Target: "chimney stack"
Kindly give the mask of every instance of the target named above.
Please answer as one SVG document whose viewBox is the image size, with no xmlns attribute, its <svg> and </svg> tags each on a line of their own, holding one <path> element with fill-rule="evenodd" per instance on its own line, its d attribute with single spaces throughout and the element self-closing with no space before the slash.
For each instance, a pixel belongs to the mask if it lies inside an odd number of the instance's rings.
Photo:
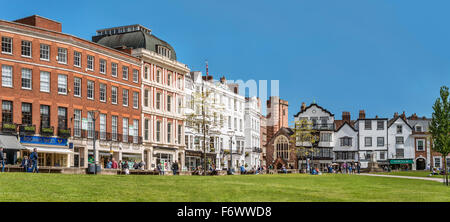
<svg viewBox="0 0 450 222">
<path fill-rule="evenodd" d="M 393 117 L 396 118 L 398 117 L 398 112 L 395 112 Z"/>
<path fill-rule="evenodd" d="M 364 110 L 360 110 L 359 113 L 359 119 L 365 119 L 365 111 Z"/>
<path fill-rule="evenodd" d="M 221 84 L 222 83 L 225 83 L 226 81 L 226 79 L 223 75 L 220 79 Z"/>
<path fill-rule="evenodd" d="M 350 125 L 351 117 L 350 112 L 346 111 L 345 111 L 343 112 L 342 113 L 342 119 L 343 121 L 349 123 Z"/>
<path fill-rule="evenodd" d="M 301 111 L 304 111 L 306 109 L 306 105 L 303 101 L 301 107 Z"/>
<path fill-rule="evenodd" d="M 405 111 L 403 111 L 403 112 L 400 116 L 403 120 L 407 120 L 406 119 Z"/>
</svg>

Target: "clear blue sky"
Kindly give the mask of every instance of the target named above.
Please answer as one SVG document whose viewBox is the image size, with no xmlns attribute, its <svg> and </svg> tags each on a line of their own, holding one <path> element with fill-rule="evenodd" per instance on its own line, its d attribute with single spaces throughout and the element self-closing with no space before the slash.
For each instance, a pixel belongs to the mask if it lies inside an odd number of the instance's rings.
<svg viewBox="0 0 450 222">
<path fill-rule="evenodd" d="M 1 3 L 1 20 L 12 20 L 36 14 L 62 22 L 63 32 L 89 39 L 101 28 L 139 23 L 151 29 L 155 35 L 167 41 L 175 48 L 179 60 L 190 66 L 191 70 L 204 70 L 205 58 L 209 61 L 210 72 L 216 78 L 223 75 L 230 79 L 280 79 L 280 96 L 289 101 L 290 120 L 298 111 L 303 100 L 308 104 L 314 100 L 334 114 L 340 120 L 342 111 L 350 111 L 354 119 L 360 109 L 365 109 L 367 116 L 392 117 L 393 113 L 406 111 L 407 115 L 414 113 L 431 117 L 432 105 L 439 94 L 439 86 L 450 85 L 450 1 L 390 1 L 386 0 L 312 1 L 216 1 L 208 0 L 174 1 L 94 1 L 85 1 L 9 1 Z"/>
</svg>

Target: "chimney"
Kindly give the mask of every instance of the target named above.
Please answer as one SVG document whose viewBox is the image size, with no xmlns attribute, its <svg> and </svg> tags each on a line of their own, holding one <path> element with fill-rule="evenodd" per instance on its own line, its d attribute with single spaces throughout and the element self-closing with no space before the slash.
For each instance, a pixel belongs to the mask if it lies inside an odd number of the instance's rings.
<svg viewBox="0 0 450 222">
<path fill-rule="evenodd" d="M 375 119 L 378 119 L 378 115 L 377 116 L 376 114 Z"/>
<path fill-rule="evenodd" d="M 397 118 L 398 116 L 398 112 L 395 112 L 393 118 Z"/>
<path fill-rule="evenodd" d="M 359 119 L 365 119 L 365 111 L 364 110 L 360 110 L 359 113 Z"/>
<path fill-rule="evenodd" d="M 350 123 L 351 117 L 350 112 L 346 111 L 342 112 L 342 120 L 345 122 Z"/>
<path fill-rule="evenodd" d="M 301 111 L 304 111 L 306 108 L 306 104 L 303 102 L 302 101 L 301 107 Z"/>
<path fill-rule="evenodd" d="M 223 75 L 220 79 L 221 84 L 222 83 L 225 83 L 226 81 L 226 79 Z"/>
<path fill-rule="evenodd" d="M 59 22 L 42 17 L 38 15 L 34 15 L 20 19 L 13 21 L 15 22 L 28 25 L 33 26 L 44 29 L 57 32 L 62 32 L 62 26 Z"/>
<path fill-rule="evenodd" d="M 403 112 L 400 116 L 403 120 L 407 120 L 406 119 L 405 111 L 403 111 Z"/>
</svg>

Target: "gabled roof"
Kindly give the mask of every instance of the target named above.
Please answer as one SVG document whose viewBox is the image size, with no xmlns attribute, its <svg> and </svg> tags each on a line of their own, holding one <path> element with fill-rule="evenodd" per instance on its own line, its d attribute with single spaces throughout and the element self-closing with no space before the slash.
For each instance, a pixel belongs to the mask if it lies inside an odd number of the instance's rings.
<svg viewBox="0 0 450 222">
<path fill-rule="evenodd" d="M 289 137 L 294 134 L 294 132 L 291 128 L 287 128 L 283 127 L 279 129 L 270 139 L 267 143 L 268 144 L 272 144 L 276 137 L 278 137 L 280 135 L 284 135 Z"/>
<path fill-rule="evenodd" d="M 389 120 L 388 123 L 388 128 L 392 126 L 390 125 L 394 125 L 392 124 L 395 123 L 397 120 L 398 119 L 400 118 L 404 123 L 406 123 L 407 126 L 411 128 L 409 129 L 413 129 L 410 124 L 406 121 L 405 120 L 405 119 L 399 117 L 401 117 L 400 115 L 394 118 Z"/>
<path fill-rule="evenodd" d="M 299 111 L 295 116 L 294 114 L 294 117 L 298 117 L 299 115 L 307 110 L 313 106 L 315 106 L 323 111 L 327 113 L 331 116 L 334 116 L 334 114 L 333 114 L 324 108 L 320 106 L 315 103 L 313 103 L 311 104 L 302 111 L 303 110 Z"/>
<path fill-rule="evenodd" d="M 353 127 L 354 121 L 353 124 L 351 124 L 346 121 L 342 122 L 344 123 L 340 123 L 342 124 L 338 127 L 336 123 L 336 128 L 338 128 L 334 131 L 336 132 L 340 130 L 344 125 L 347 125 L 356 132 L 357 131 L 354 127 L 354 125 Z"/>
</svg>

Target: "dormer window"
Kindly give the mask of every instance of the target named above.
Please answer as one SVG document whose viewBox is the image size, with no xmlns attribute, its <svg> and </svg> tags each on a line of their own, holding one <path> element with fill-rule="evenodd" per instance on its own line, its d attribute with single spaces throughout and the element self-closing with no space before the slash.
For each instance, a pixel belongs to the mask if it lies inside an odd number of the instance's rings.
<svg viewBox="0 0 450 222">
<path fill-rule="evenodd" d="M 422 126 L 416 126 L 415 128 L 416 132 L 422 132 Z"/>
<path fill-rule="evenodd" d="M 157 53 L 165 57 L 170 58 L 171 56 L 171 50 L 166 47 L 162 46 L 157 46 Z"/>
</svg>

